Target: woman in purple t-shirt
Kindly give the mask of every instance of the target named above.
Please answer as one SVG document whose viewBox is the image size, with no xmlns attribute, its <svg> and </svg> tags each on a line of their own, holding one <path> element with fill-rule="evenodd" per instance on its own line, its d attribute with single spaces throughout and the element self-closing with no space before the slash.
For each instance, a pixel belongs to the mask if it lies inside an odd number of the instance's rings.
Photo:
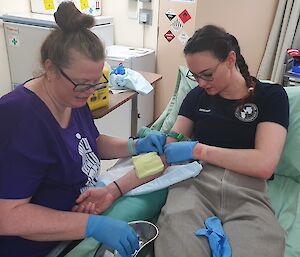
<svg viewBox="0 0 300 257">
<path fill-rule="evenodd" d="M 94 24 L 93 17 L 81 13 L 72 2 L 62 2 L 54 16 L 58 27 L 53 30 L 43 43 L 41 50 L 41 59 L 45 72 L 42 76 L 28 81 L 0 99 L 0 214 L 0 257 L 30 256 L 35 257 L 46 256 L 61 240 L 72 240 L 92 237 L 116 250 L 124 257 L 129 257 L 139 246 L 137 237 L 133 229 L 125 222 L 112 219 L 108 217 L 71 211 L 80 193 L 96 184 L 99 173 L 99 158 L 117 158 L 129 156 L 134 152 L 138 153 L 154 151 L 162 153 L 162 146 L 165 141 L 164 136 L 153 135 L 133 142 L 99 134 L 93 122 L 93 118 L 86 104 L 88 98 L 100 84 L 105 58 L 104 48 L 98 37 L 89 30 Z M 101 199 L 103 203 L 102 210 L 106 208 L 123 193 L 154 178 L 139 179 L 133 171 L 102 189 L 103 195 Z M 94 207 L 85 206 L 88 211 Z"/>
</svg>

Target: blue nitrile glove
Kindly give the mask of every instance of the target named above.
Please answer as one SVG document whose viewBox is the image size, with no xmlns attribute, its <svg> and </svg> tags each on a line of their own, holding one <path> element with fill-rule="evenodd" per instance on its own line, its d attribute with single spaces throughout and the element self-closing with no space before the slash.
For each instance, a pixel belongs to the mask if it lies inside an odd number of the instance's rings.
<svg viewBox="0 0 300 257">
<path fill-rule="evenodd" d="M 231 257 L 231 250 L 228 239 L 227 238 L 223 230 L 221 222 L 219 218 L 215 216 L 211 216 L 213 217 L 208 217 L 205 222 L 207 229 L 203 228 L 195 232 L 195 235 L 198 236 L 205 235 L 208 239 L 212 254 L 213 257 Z"/>
<path fill-rule="evenodd" d="M 161 134 L 151 133 L 153 134 L 148 134 L 146 137 L 137 139 L 135 142 L 135 150 L 136 154 L 152 152 L 156 152 L 160 154 L 158 155 L 162 155 L 163 153 L 163 148 L 165 144 L 166 140 L 166 138 L 165 134 Z"/>
<path fill-rule="evenodd" d="M 178 163 L 193 160 L 194 160 L 193 154 L 193 150 L 198 141 L 185 141 L 181 142 L 178 142 L 170 143 L 164 146 L 164 153 L 166 157 L 167 164 Z"/>
<path fill-rule="evenodd" d="M 125 73 L 125 69 L 123 65 L 123 64 L 120 63 L 118 66 L 113 69 L 112 70 L 110 73 L 111 74 L 113 74 L 118 75 L 116 74 L 124 75 Z"/>
<path fill-rule="evenodd" d="M 85 235 L 87 237 L 92 237 L 98 241 L 113 249 L 118 251 L 119 254 L 123 257 L 131 257 L 134 252 L 139 249 L 139 242 L 136 233 L 133 228 L 124 221 L 116 220 L 106 216 L 90 215 L 87 223 Z"/>
</svg>

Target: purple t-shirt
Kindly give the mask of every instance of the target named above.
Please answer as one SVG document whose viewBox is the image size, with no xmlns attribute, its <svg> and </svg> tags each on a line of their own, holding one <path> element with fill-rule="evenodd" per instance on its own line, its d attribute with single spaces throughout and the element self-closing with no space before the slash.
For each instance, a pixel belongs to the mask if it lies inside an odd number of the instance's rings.
<svg viewBox="0 0 300 257">
<path fill-rule="evenodd" d="M 11 92 L 0 99 L 0 199 L 22 199 L 31 197 L 31 203 L 63 211 L 70 210 L 74 206 L 76 197 L 88 187 L 94 186 L 98 178 L 100 163 L 96 145 L 96 138 L 100 135 L 94 124 L 92 116 L 88 106 L 72 110 L 71 119 L 68 128 L 61 128 L 56 120 L 42 100 L 31 91 L 21 85 Z M 32 257 L 45 256 L 58 242 L 42 242 L 27 240 L 19 237 L 9 236 L 0 236 L 0 257 L 11 257 L 28 256 Z"/>
</svg>

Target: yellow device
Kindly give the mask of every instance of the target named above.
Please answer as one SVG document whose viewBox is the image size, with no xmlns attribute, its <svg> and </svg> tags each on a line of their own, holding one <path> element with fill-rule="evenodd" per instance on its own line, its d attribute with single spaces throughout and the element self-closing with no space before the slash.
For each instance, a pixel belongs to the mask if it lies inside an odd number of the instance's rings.
<svg viewBox="0 0 300 257">
<path fill-rule="evenodd" d="M 101 87 L 96 90 L 95 91 L 92 95 L 90 95 L 87 101 L 89 107 L 91 111 L 107 106 L 109 103 L 109 87 L 108 83 L 101 85 Z M 106 62 L 103 69 L 103 73 L 109 81 L 110 71 L 111 69 L 107 63 Z M 105 80 L 102 75 L 101 79 L 100 77 L 100 82 L 105 82 Z"/>
</svg>

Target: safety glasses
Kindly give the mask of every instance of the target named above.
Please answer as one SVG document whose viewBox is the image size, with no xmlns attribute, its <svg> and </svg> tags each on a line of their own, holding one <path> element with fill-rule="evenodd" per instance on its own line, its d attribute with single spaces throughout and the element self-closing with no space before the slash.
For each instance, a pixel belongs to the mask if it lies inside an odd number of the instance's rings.
<svg viewBox="0 0 300 257">
<path fill-rule="evenodd" d="M 66 79 L 74 85 L 74 86 L 73 90 L 76 92 L 83 92 L 88 90 L 92 88 L 97 89 L 101 88 L 103 86 L 109 82 L 106 76 L 103 74 L 101 78 L 99 83 L 94 84 L 84 83 L 75 83 L 60 67 L 56 65 L 58 69 L 65 79 Z"/>
<path fill-rule="evenodd" d="M 219 62 L 215 67 L 208 72 L 209 71 L 204 71 L 203 74 L 196 74 L 192 72 L 189 69 L 186 75 L 187 78 L 193 81 L 194 81 L 198 82 L 200 78 L 201 79 L 205 81 L 213 81 L 214 79 L 214 74 L 216 71 L 219 65 L 224 62 Z"/>
</svg>

